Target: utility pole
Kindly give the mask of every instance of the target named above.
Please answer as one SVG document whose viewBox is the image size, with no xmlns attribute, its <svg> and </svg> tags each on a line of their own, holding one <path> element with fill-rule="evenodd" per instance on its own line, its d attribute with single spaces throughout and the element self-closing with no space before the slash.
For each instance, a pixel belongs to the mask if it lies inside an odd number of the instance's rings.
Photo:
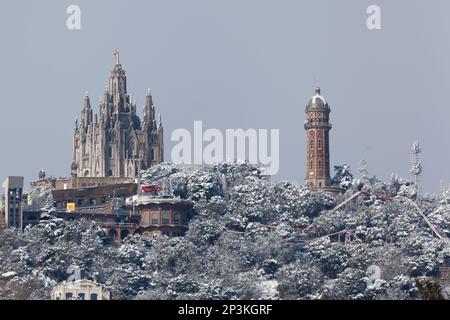
<svg viewBox="0 0 450 320">
<path fill-rule="evenodd" d="M 423 171 L 422 165 L 420 159 L 420 155 L 422 151 L 420 147 L 419 141 L 417 141 L 413 143 L 412 154 L 412 159 L 410 173 L 413 181 L 416 194 L 418 197 L 420 191 L 419 187 L 420 177 Z"/>
</svg>

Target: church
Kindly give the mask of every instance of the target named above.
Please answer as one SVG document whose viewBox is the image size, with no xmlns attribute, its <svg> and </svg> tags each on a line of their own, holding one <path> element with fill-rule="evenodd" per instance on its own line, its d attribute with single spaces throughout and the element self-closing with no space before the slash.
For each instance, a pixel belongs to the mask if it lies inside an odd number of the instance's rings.
<svg viewBox="0 0 450 320">
<path fill-rule="evenodd" d="M 88 93 L 84 98 L 80 121 L 76 120 L 73 138 L 73 146 L 71 170 L 72 177 L 90 177 L 95 178 L 114 177 L 121 178 L 138 176 L 139 172 L 164 161 L 163 125 L 160 116 L 156 118 L 155 111 L 150 89 L 146 97 L 142 122 L 137 113 L 137 105 L 131 98 L 127 91 L 127 80 L 126 73 L 120 62 L 118 49 L 114 54 L 114 64 L 109 79 L 108 85 L 100 102 L 99 113 L 94 115 Z"/>
</svg>

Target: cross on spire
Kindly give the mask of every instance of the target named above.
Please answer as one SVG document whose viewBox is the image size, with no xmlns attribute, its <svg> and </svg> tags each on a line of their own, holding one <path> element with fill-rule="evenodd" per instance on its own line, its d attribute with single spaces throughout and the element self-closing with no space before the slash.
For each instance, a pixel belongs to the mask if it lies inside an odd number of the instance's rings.
<svg viewBox="0 0 450 320">
<path fill-rule="evenodd" d="M 119 57 L 119 50 L 117 47 L 114 52 L 114 57 L 115 65 L 119 65 L 120 64 Z"/>
</svg>

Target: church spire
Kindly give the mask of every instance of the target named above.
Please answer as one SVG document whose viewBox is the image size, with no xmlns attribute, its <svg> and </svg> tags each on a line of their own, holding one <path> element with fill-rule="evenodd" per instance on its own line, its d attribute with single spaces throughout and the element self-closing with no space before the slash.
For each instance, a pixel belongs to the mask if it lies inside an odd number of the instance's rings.
<svg viewBox="0 0 450 320">
<path fill-rule="evenodd" d="M 162 117 L 160 113 L 158 115 L 159 122 L 158 120 L 158 129 L 162 128 Z"/>
<path fill-rule="evenodd" d="M 84 127 L 86 127 L 90 124 L 92 123 L 93 112 L 91 107 L 90 100 L 88 92 L 86 92 L 85 95 L 84 99 L 84 103 L 82 112 L 82 116 L 81 121 Z"/>
<path fill-rule="evenodd" d="M 73 140 L 73 147 L 71 171 L 73 176 L 94 177 L 133 177 L 137 175 L 140 169 L 148 168 L 163 161 L 164 146 L 163 141 L 163 127 L 157 124 L 158 120 L 155 116 L 155 108 L 150 90 L 146 95 L 144 105 L 144 121 L 136 114 L 136 99 L 127 93 L 127 77 L 119 57 L 119 49 L 113 51 L 113 64 L 103 96 L 100 100 L 100 110 L 98 114 L 94 113 L 92 109 L 89 94 L 85 94 L 79 121 L 75 125 Z"/>
<path fill-rule="evenodd" d="M 152 99 L 151 91 L 149 88 L 147 93 L 146 100 L 146 101 L 144 109 L 144 120 L 145 124 L 151 124 L 156 116 L 154 114 L 155 112 Z"/>
<path fill-rule="evenodd" d="M 90 103 L 89 94 L 86 90 L 85 94 L 84 103 L 84 108 L 91 108 Z"/>
<path fill-rule="evenodd" d="M 114 65 L 109 78 L 109 94 L 114 98 L 119 98 L 115 101 L 116 105 L 116 111 L 119 112 L 118 105 L 119 101 L 125 100 L 124 96 L 127 96 L 127 83 L 126 74 L 120 63 L 119 54 L 119 50 L 115 48 L 114 55 Z M 120 111 L 124 111 L 124 109 L 120 107 Z"/>
<path fill-rule="evenodd" d="M 116 48 L 114 52 L 114 65 L 117 66 L 115 65 L 120 65 L 120 60 L 119 53 L 120 53 L 118 48 Z"/>
</svg>

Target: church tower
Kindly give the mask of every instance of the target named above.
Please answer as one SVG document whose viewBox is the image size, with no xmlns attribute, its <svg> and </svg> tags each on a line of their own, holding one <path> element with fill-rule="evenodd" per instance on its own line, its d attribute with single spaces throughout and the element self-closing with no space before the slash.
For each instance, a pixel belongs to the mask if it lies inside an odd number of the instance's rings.
<svg viewBox="0 0 450 320">
<path fill-rule="evenodd" d="M 306 182 L 313 190 L 323 190 L 327 189 L 331 186 L 330 169 L 329 131 L 330 131 L 332 127 L 329 121 L 329 116 L 331 111 L 329 105 L 321 94 L 321 90 L 318 86 L 315 91 L 315 95 L 310 99 L 308 104 L 305 109 L 306 119 L 304 127 L 307 132 L 307 149 Z"/>
<path fill-rule="evenodd" d="M 126 73 L 120 62 L 118 49 L 114 53 L 114 63 L 109 78 L 108 85 L 100 102 L 99 114 L 93 114 L 90 99 L 87 93 L 84 99 L 80 122 L 76 121 L 73 142 L 73 159 L 71 167 L 71 176 L 92 177 L 135 177 L 139 172 L 164 161 L 163 128 L 161 120 L 157 121 L 155 117 L 155 107 L 149 90 L 145 100 L 143 123 L 137 114 L 137 106 L 127 91 L 127 80 Z"/>
</svg>

